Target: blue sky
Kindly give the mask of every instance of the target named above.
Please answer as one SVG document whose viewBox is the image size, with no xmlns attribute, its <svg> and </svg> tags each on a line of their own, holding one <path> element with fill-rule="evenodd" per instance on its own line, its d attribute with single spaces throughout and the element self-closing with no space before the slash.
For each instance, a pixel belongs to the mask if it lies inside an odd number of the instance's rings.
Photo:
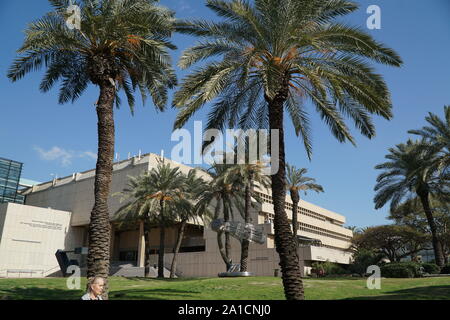
<svg viewBox="0 0 450 320">
<path fill-rule="evenodd" d="M 310 177 L 315 177 L 325 190 L 323 194 L 309 194 L 303 199 L 347 216 L 347 225 L 366 226 L 386 223 L 387 207 L 375 211 L 373 201 L 375 180 L 378 173 L 372 168 L 383 160 L 388 148 L 405 141 L 408 137 L 407 130 L 422 127 L 425 123 L 424 117 L 430 112 L 443 116 L 443 106 L 450 103 L 450 0 L 421 1 L 417 0 L 360 0 L 360 10 L 343 20 L 366 29 L 367 7 L 374 4 L 381 8 L 381 30 L 366 30 L 378 40 L 395 49 L 405 62 L 401 69 L 377 66 L 377 70 L 384 75 L 392 94 L 394 118 L 390 121 L 374 118 L 378 134 L 372 141 L 355 133 L 357 142 L 356 148 L 349 144 L 339 144 L 331 135 L 328 129 L 310 108 L 313 143 L 313 160 L 309 163 L 302 146 L 288 121 L 286 130 L 287 160 L 298 167 L 308 167 Z M 59 177 L 94 168 L 97 145 L 96 117 L 94 104 L 98 96 L 97 88 L 91 86 L 80 99 L 73 104 L 58 105 L 57 100 L 57 87 L 45 94 L 38 90 L 43 71 L 33 73 L 16 83 L 11 83 L 5 75 L 23 39 L 23 31 L 28 23 L 40 17 L 50 10 L 47 0 L 0 0 L 0 28 L 2 35 L 2 48 L 0 52 L 0 156 L 24 162 L 23 177 L 39 181 L 49 181 L 55 173 Z M 149 100 L 145 106 L 139 101 L 133 118 L 125 103 L 120 110 L 115 110 L 116 132 L 116 151 L 123 160 L 128 154 L 135 155 L 138 151 L 159 153 L 163 148 L 168 156 L 175 143 L 170 139 L 176 111 L 168 107 L 166 113 L 156 112 Z M 204 0 L 161 0 L 161 4 L 174 9 L 179 17 L 218 19 L 204 5 Z M 172 53 L 175 63 L 183 50 L 193 44 L 194 38 L 176 34 L 172 40 L 179 48 Z M 199 113 L 185 126 L 192 130 L 194 120 L 205 120 L 206 109 Z M 187 72 L 176 69 L 180 78 Z"/>
</svg>

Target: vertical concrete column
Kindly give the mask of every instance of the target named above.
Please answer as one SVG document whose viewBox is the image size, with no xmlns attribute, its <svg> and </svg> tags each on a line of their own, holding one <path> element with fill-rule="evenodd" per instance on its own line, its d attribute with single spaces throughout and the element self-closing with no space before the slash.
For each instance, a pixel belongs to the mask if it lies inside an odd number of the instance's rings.
<svg viewBox="0 0 450 320">
<path fill-rule="evenodd" d="M 113 223 L 110 223 L 110 257 L 110 261 L 113 261 L 114 259 L 114 251 L 115 233 L 115 227 Z"/>
<path fill-rule="evenodd" d="M 138 251 L 138 255 L 137 266 L 140 267 L 145 267 L 145 245 L 144 226 L 144 222 L 142 221 L 140 221 L 139 226 L 139 238 Z"/>
</svg>

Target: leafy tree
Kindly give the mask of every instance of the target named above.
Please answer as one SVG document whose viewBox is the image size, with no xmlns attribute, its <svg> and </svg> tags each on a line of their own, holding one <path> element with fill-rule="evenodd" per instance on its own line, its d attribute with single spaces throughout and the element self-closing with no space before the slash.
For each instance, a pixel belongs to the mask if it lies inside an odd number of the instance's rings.
<svg viewBox="0 0 450 320">
<path fill-rule="evenodd" d="M 441 119 L 436 115 L 430 112 L 428 116 L 424 119 L 430 124 L 418 130 L 410 130 L 408 133 L 419 135 L 428 142 L 427 146 L 432 149 L 437 153 L 435 160 L 432 164 L 432 169 L 442 172 L 442 177 L 447 184 L 447 191 L 450 192 L 448 184 L 450 183 L 450 172 L 449 174 L 450 166 L 450 106 L 444 106 L 444 119 Z"/>
<path fill-rule="evenodd" d="M 183 188 L 185 181 L 184 175 L 180 172 L 178 167 L 173 168 L 169 165 L 160 160 L 157 167 L 152 169 L 141 176 L 130 179 L 130 187 L 124 190 L 123 194 L 130 198 L 135 198 L 130 203 L 124 206 L 119 210 L 118 215 L 130 213 L 134 211 L 147 217 L 152 217 L 157 223 L 160 233 L 158 260 L 158 278 L 164 278 L 165 228 L 172 223 L 176 218 L 176 212 L 180 211 L 185 212 L 187 204 L 184 200 Z"/>
<path fill-rule="evenodd" d="M 367 272 L 367 268 L 372 265 L 377 265 L 381 260 L 385 256 L 381 253 L 378 253 L 373 250 L 363 248 L 359 248 L 356 252 L 353 253 L 353 260 L 349 267 L 349 272 L 356 273 L 363 277 Z"/>
<path fill-rule="evenodd" d="M 302 137 L 307 153 L 311 156 L 311 142 L 309 134 L 309 118 L 304 101 L 309 100 L 340 142 L 355 142 L 344 121 L 344 116 L 352 119 L 363 135 L 371 138 L 376 133 L 369 114 L 376 114 L 388 119 L 392 117 L 390 95 L 383 78 L 370 67 L 369 60 L 393 66 L 400 66 L 402 61 L 394 51 L 377 42 L 364 31 L 335 22 L 336 18 L 356 11 L 358 7 L 354 2 L 341 0 L 256 0 L 252 4 L 244 0 L 208 0 L 206 5 L 225 20 L 218 22 L 199 20 L 177 22 L 177 31 L 201 37 L 201 41 L 183 52 L 179 62 L 180 67 L 187 68 L 200 61 L 216 57 L 220 58 L 196 69 L 184 79 L 180 89 L 175 93 L 173 104 L 180 109 L 174 128 L 181 128 L 205 103 L 212 102 L 211 110 L 206 128 L 224 129 L 226 125 L 230 127 L 251 128 L 266 128 L 278 130 L 278 154 L 271 154 L 279 160 L 279 169 L 272 177 L 271 187 L 275 214 L 275 244 L 279 256 L 286 299 L 303 299 L 303 288 L 295 241 L 291 231 L 285 209 L 285 169 L 284 114 L 285 109 L 293 123 L 296 134 Z"/>
<path fill-rule="evenodd" d="M 168 40 L 172 33 L 174 20 L 172 12 L 160 6 L 155 6 L 153 0 L 84 0 L 72 3 L 80 6 L 81 20 L 80 29 L 70 30 L 66 25 L 67 16 L 66 11 L 72 1 L 68 0 L 49 0 L 54 10 L 29 25 L 25 32 L 25 41 L 18 51 L 18 55 L 9 70 L 8 77 L 13 81 L 19 80 L 28 73 L 44 66 L 47 70 L 40 85 L 41 92 L 48 92 L 60 79 L 59 103 L 73 102 L 80 97 L 89 84 L 97 85 L 100 93 L 96 106 L 98 122 L 98 154 L 95 179 L 95 203 L 91 213 L 89 229 L 89 251 L 87 260 L 88 268 L 87 277 L 102 276 L 107 280 L 109 271 L 109 256 L 110 230 L 107 200 L 109 195 L 112 173 L 114 150 L 114 131 L 113 108 L 114 102 L 119 106 L 120 100 L 118 95 L 119 89 L 124 91 L 131 109 L 133 112 L 135 88 L 139 89 L 144 100 L 149 93 L 157 110 L 164 110 L 167 99 L 167 87 L 172 88 L 176 83 L 175 75 L 171 67 L 170 57 L 167 51 L 175 48 Z M 107 298 L 107 282 L 104 298 Z"/>
<path fill-rule="evenodd" d="M 363 233 L 355 235 L 352 241 L 359 250 L 362 249 L 369 250 L 375 253 L 382 254 L 388 258 L 392 262 L 399 262 L 401 259 L 414 254 L 426 248 L 426 245 L 429 239 L 425 234 L 419 232 L 408 226 L 386 225 L 382 226 L 372 227 L 366 229 Z"/>
<path fill-rule="evenodd" d="M 237 164 L 229 168 L 225 173 L 225 180 L 233 184 L 238 189 L 244 189 L 244 212 L 243 217 L 246 224 L 252 223 L 250 212 L 250 208 L 252 207 L 252 196 L 257 202 L 262 203 L 262 201 L 255 191 L 261 187 L 267 188 L 269 185 L 269 177 L 263 173 L 264 165 L 260 160 L 254 164 L 246 162 L 245 164 Z M 240 272 L 247 272 L 248 262 L 249 240 L 243 239 L 241 242 L 241 249 Z"/>
<path fill-rule="evenodd" d="M 202 208 L 206 211 L 200 211 L 197 203 L 201 196 L 209 187 L 209 186 L 202 178 L 197 176 L 195 169 L 191 169 L 185 177 L 183 185 L 182 197 L 179 200 L 179 204 L 177 207 L 177 219 L 179 222 L 179 226 L 177 234 L 177 239 L 173 251 L 173 257 L 170 272 L 170 278 L 173 278 L 175 274 L 177 262 L 177 257 L 184 235 L 185 228 L 189 220 L 198 221 L 201 219 L 205 222 L 209 220 L 211 216 L 211 214 L 208 208 Z"/>
<path fill-rule="evenodd" d="M 435 152 L 428 148 L 424 148 L 423 143 L 416 141 L 408 140 L 406 144 L 399 144 L 394 148 L 389 148 L 389 154 L 384 157 L 390 161 L 378 165 L 374 168 L 385 171 L 377 177 L 377 183 L 374 189 L 377 192 L 374 199 L 376 209 L 380 208 L 390 201 L 390 205 L 391 211 L 398 207 L 402 200 L 409 196 L 410 198 L 415 195 L 420 199 L 432 236 L 433 249 L 435 254 L 436 264 L 441 267 L 445 264 L 441 245 L 438 238 L 437 230 L 435 221 L 430 203 L 430 195 L 435 194 L 440 194 L 441 186 L 440 181 L 435 179 L 432 170 L 429 169 L 435 158 Z"/>
<path fill-rule="evenodd" d="M 390 212 L 389 219 L 394 220 L 396 224 L 409 226 L 423 233 L 431 233 L 427 219 L 423 207 L 419 198 L 416 197 L 402 203 L 396 208 Z M 447 263 L 450 252 L 450 207 L 448 202 L 432 196 L 430 198 L 430 205 L 433 209 L 433 215 L 436 226 L 438 241 L 440 242 L 443 252 L 445 264 Z"/>
<path fill-rule="evenodd" d="M 315 183 L 315 179 L 303 175 L 307 173 L 307 168 L 302 168 L 298 169 L 294 166 L 287 164 L 286 167 L 287 178 L 287 182 L 286 189 L 290 191 L 290 195 L 293 203 L 292 216 L 292 231 L 295 238 L 297 236 L 298 224 L 298 212 L 298 204 L 300 200 L 299 191 L 304 191 L 306 196 L 307 191 L 310 190 L 317 192 L 324 192 L 322 186 Z"/>
<path fill-rule="evenodd" d="M 242 214 L 244 210 L 242 202 L 243 193 L 239 188 L 226 178 L 226 172 L 233 165 L 213 163 L 210 168 L 204 171 L 209 174 L 212 179 L 207 190 L 200 195 L 197 205 L 197 210 L 206 211 L 209 206 L 214 206 L 213 218 L 217 219 L 222 215 L 224 222 L 228 222 L 234 217 L 234 212 L 233 208 L 237 209 L 236 211 Z M 231 241 L 229 233 L 225 233 L 225 247 L 222 238 L 223 232 L 219 231 L 217 234 L 217 240 L 220 254 L 228 271 L 232 264 L 231 256 Z"/>
</svg>

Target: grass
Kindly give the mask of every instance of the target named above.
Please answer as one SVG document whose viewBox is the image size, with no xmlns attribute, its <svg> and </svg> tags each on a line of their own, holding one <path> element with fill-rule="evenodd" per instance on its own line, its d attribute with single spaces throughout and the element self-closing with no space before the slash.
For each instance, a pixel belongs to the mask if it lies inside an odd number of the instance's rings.
<svg viewBox="0 0 450 320">
<path fill-rule="evenodd" d="M 281 278 L 270 277 L 226 278 L 157 279 L 110 277 L 110 300 L 131 300 L 136 299 L 161 300 L 284 300 Z M 335 300 L 364 299 L 387 300 L 450 299 L 450 277 L 441 277 L 439 278 L 400 279 L 382 279 L 380 290 L 370 290 L 366 288 L 366 280 L 360 278 L 304 279 L 305 295 L 307 300 Z M 44 279 L 0 279 L 0 299 L 64 300 L 79 299 L 84 294 L 84 290 L 69 290 L 66 286 L 67 279 L 59 278 L 46 278 Z M 80 288 L 85 288 L 86 281 L 83 277 Z"/>
</svg>

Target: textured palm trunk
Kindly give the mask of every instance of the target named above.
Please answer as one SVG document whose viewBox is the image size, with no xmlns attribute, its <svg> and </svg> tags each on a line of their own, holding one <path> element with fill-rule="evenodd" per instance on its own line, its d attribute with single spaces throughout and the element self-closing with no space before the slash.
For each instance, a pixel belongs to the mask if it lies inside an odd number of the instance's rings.
<svg viewBox="0 0 450 320">
<path fill-rule="evenodd" d="M 285 153 L 283 120 L 284 102 L 287 100 L 287 90 L 278 94 L 272 99 L 266 98 L 269 110 L 269 122 L 271 130 L 279 129 L 279 160 L 279 169 L 271 178 L 272 195 L 275 215 L 274 220 L 276 250 L 279 255 L 280 261 L 279 265 L 281 269 L 285 296 L 287 300 L 304 300 L 304 292 L 300 269 L 296 242 L 293 236 L 285 210 L 285 200 L 286 196 L 285 183 Z"/>
<path fill-rule="evenodd" d="M 165 233 L 164 212 L 164 207 L 163 200 L 161 200 L 160 203 L 160 242 L 159 246 L 158 263 L 158 278 L 164 278 L 164 252 L 165 248 L 164 244 L 165 240 Z"/>
<path fill-rule="evenodd" d="M 298 205 L 300 198 L 297 190 L 292 190 L 291 188 L 290 193 L 293 204 L 292 215 L 292 232 L 295 238 L 296 239 L 298 228 Z"/>
<path fill-rule="evenodd" d="M 230 259 L 231 251 L 231 241 L 230 236 L 228 232 L 225 232 L 225 249 L 227 260 L 232 260 Z M 230 220 L 230 214 L 229 210 L 232 208 L 228 208 L 227 204 L 226 206 L 225 196 L 223 199 L 224 221 L 225 222 L 229 222 Z"/>
<path fill-rule="evenodd" d="M 232 263 L 228 256 L 227 257 L 222 238 L 223 232 L 223 231 L 218 231 L 217 234 L 217 240 L 219 251 L 220 254 L 225 264 L 226 268 L 225 272 L 226 270 L 227 272 L 230 268 Z"/>
<path fill-rule="evenodd" d="M 437 235 L 437 230 L 433 215 L 430 207 L 429 198 L 429 193 L 425 191 L 421 191 L 423 192 L 418 192 L 428 223 L 432 236 L 432 240 L 433 248 L 435 256 L 436 263 L 439 267 L 443 267 L 445 265 L 442 247 Z"/>
<path fill-rule="evenodd" d="M 241 258 L 240 265 L 241 263 L 240 271 L 242 272 L 246 272 L 248 268 L 249 242 L 250 244 L 249 240 L 244 239 L 241 243 Z M 245 188 L 245 214 L 244 219 L 246 224 L 251 223 L 250 211 L 251 203 L 251 187 L 249 183 Z"/>
<path fill-rule="evenodd" d="M 150 231 L 150 227 L 148 219 L 150 218 L 146 217 L 144 223 L 144 232 L 145 252 L 145 277 L 148 277 L 150 274 L 150 244 L 149 239 Z"/>
<path fill-rule="evenodd" d="M 170 273 L 170 278 L 174 278 L 176 270 L 177 260 L 177 255 L 180 249 L 184 234 L 185 228 L 187 221 L 185 220 L 183 220 L 180 225 L 180 227 L 178 231 L 178 235 L 177 239 L 176 244 L 173 251 L 173 256 Z"/>
<path fill-rule="evenodd" d="M 89 227 L 89 248 L 87 260 L 87 278 L 91 279 L 96 276 L 102 276 L 105 280 L 105 288 L 103 298 L 108 300 L 108 279 L 110 263 L 110 225 L 108 207 L 108 200 L 112 178 L 114 150 L 114 130 L 113 107 L 115 95 L 115 87 L 110 84 L 106 83 L 98 86 L 100 86 L 100 95 L 96 109 L 98 120 L 98 156 L 96 166 L 96 172 L 94 182 L 94 206 L 91 212 Z"/>
</svg>

